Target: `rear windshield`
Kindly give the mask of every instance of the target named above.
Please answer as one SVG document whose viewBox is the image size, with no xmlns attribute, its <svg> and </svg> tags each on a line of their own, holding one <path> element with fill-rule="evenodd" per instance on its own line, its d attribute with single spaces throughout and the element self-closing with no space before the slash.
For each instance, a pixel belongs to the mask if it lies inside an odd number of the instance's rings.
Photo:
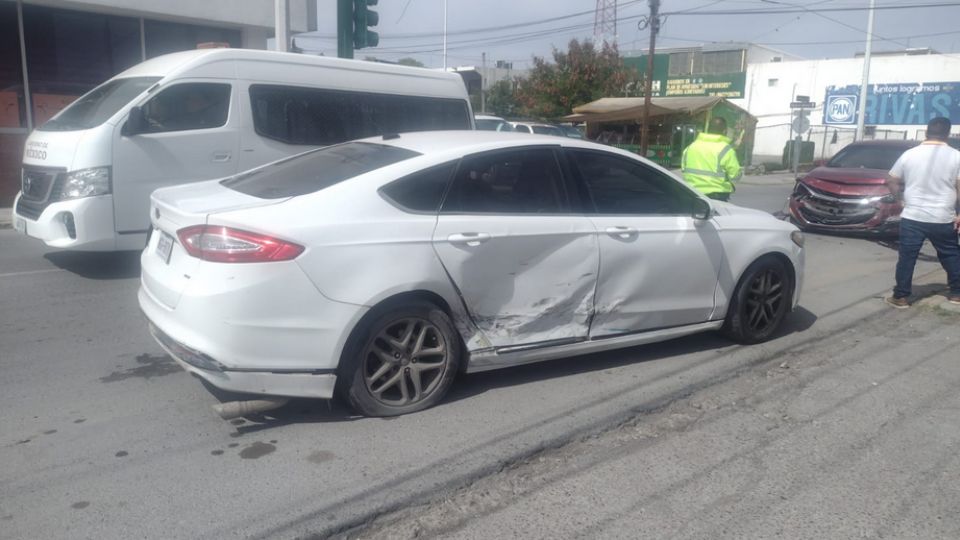
<svg viewBox="0 0 960 540">
<path fill-rule="evenodd" d="M 882 170 L 890 170 L 896 161 L 908 148 L 903 146 L 883 145 L 857 145 L 844 148 L 828 161 L 827 167 L 836 168 L 860 168 Z"/>
<path fill-rule="evenodd" d="M 304 195 L 318 191 L 353 177 L 420 155 L 416 152 L 392 146 L 359 142 L 351 142 L 310 151 L 221 181 L 222 185 L 245 194 L 266 199 L 276 199 Z"/>
<path fill-rule="evenodd" d="M 100 125 L 112 116 L 125 105 L 158 81 L 161 77 L 139 77 L 110 80 L 81 97 L 39 128 L 42 131 L 68 131 L 89 129 Z"/>
</svg>

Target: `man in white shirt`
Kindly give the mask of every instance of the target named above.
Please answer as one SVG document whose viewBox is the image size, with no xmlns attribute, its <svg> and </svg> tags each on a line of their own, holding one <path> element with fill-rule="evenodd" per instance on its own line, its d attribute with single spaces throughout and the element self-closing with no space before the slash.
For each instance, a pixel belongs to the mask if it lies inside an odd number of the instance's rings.
<svg viewBox="0 0 960 540">
<path fill-rule="evenodd" d="M 950 289 L 948 299 L 951 303 L 960 304 L 960 245 L 958 241 L 960 218 L 957 213 L 957 205 L 960 194 L 960 153 L 946 144 L 952 126 L 949 119 L 937 116 L 928 123 L 926 140 L 918 146 L 906 151 L 896 162 L 888 175 L 887 184 L 892 193 L 904 202 L 900 224 L 899 257 L 896 269 L 896 283 L 892 296 L 885 301 L 896 308 L 908 308 L 912 285 L 912 278 L 917 258 L 924 241 L 928 238 L 936 250 L 940 262 L 947 274 Z"/>
</svg>

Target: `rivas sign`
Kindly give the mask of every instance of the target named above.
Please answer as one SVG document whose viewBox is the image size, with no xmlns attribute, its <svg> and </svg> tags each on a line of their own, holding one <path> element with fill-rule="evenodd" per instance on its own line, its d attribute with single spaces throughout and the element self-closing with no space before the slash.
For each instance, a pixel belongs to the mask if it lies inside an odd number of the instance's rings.
<svg viewBox="0 0 960 540">
<path fill-rule="evenodd" d="M 939 116 L 950 118 L 953 123 L 960 123 L 960 82 L 937 82 L 933 83 L 897 83 L 868 85 L 864 124 L 870 125 L 924 125 L 932 118 Z M 850 85 L 842 87 L 832 86 L 827 87 L 824 102 L 824 124 L 837 125 L 851 125 L 857 122 L 859 91 L 859 85 Z"/>
</svg>

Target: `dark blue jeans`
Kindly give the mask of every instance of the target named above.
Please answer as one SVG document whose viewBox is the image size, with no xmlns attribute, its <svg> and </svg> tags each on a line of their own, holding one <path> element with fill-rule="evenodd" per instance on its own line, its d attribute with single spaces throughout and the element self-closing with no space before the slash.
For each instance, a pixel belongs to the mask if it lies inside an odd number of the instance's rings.
<svg viewBox="0 0 960 540">
<path fill-rule="evenodd" d="M 896 284 L 894 291 L 894 298 L 905 298 L 911 294 L 913 273 L 919 253 L 925 239 L 929 239 L 936 250 L 940 262 L 947 274 L 951 295 L 960 295 L 960 244 L 958 244 L 958 234 L 951 223 L 926 223 L 902 218 L 900 224 L 899 249 L 899 257 L 896 269 Z"/>
</svg>

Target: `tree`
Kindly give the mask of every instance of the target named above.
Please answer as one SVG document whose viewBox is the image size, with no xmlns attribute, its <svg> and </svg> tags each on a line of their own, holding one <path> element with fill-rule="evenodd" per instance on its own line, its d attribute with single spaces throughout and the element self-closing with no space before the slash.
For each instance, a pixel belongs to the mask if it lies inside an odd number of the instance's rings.
<svg viewBox="0 0 960 540">
<path fill-rule="evenodd" d="M 528 116 L 550 119 L 557 118 L 572 113 L 572 108 L 604 97 L 622 96 L 628 76 L 617 48 L 604 43 L 599 51 L 592 42 L 574 39 L 569 42 L 567 53 L 553 48 L 553 64 L 540 57 L 533 57 L 534 65 L 526 79 L 522 80 L 517 92 L 517 99 Z"/>
<path fill-rule="evenodd" d="M 515 97 L 513 89 L 514 85 L 512 81 L 502 80 L 495 83 L 487 90 L 486 103 L 486 107 L 488 111 L 495 115 L 503 117 L 511 117 L 519 115 L 519 105 Z"/>
</svg>

